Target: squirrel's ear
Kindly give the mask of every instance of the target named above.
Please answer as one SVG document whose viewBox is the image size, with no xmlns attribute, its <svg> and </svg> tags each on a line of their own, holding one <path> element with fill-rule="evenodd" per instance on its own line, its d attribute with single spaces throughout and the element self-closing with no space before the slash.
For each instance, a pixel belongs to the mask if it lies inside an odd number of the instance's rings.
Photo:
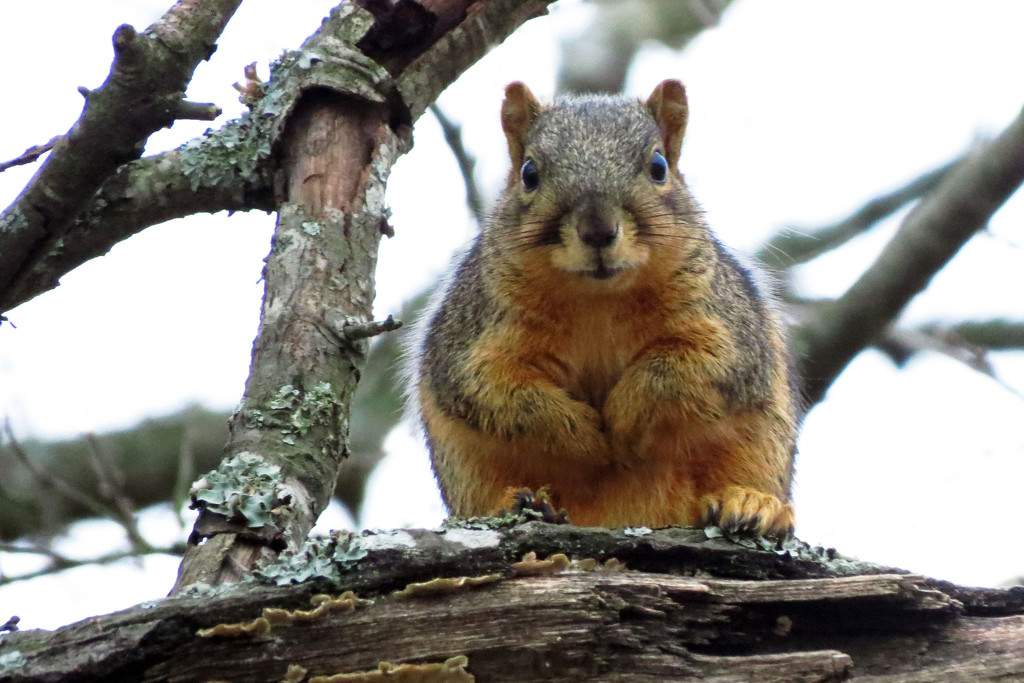
<svg viewBox="0 0 1024 683">
<path fill-rule="evenodd" d="M 501 114 L 502 127 L 508 142 L 509 152 L 512 163 L 513 173 L 518 174 L 518 170 L 523 163 L 526 134 L 532 126 L 541 108 L 536 98 L 526 85 L 519 81 L 508 84 L 505 89 L 505 98 L 502 105 Z"/>
<path fill-rule="evenodd" d="M 666 147 L 666 158 L 670 168 L 675 168 L 679 158 L 681 146 L 688 119 L 688 105 L 684 86 L 679 80 L 670 79 L 662 82 L 657 86 L 646 102 L 646 106 L 657 123 Z"/>
</svg>

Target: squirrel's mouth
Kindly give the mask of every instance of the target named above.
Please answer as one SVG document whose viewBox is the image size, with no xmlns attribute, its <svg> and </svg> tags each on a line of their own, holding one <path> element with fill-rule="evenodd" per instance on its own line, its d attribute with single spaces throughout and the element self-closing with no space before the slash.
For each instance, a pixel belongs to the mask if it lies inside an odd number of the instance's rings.
<svg viewBox="0 0 1024 683">
<path fill-rule="evenodd" d="M 620 272 L 620 268 L 609 267 L 600 260 L 597 266 L 590 274 L 593 278 L 600 280 L 607 280 L 613 277 Z"/>
<path fill-rule="evenodd" d="M 600 249 L 596 250 L 596 266 L 588 272 L 594 279 L 601 280 L 608 280 L 612 278 L 620 272 L 622 268 L 607 265 L 605 256 Z"/>
</svg>

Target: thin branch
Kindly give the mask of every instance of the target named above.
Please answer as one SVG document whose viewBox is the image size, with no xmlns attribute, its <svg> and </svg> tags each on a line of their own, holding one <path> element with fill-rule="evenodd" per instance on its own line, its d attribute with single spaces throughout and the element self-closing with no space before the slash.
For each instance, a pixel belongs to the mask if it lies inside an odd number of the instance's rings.
<svg viewBox="0 0 1024 683">
<path fill-rule="evenodd" d="M 44 555 L 51 560 L 51 564 L 38 570 L 16 575 L 0 575 L 0 586 L 54 574 L 69 569 L 85 566 L 109 564 L 123 559 L 136 558 L 149 554 L 166 554 L 180 556 L 184 554 L 187 544 L 179 542 L 168 546 L 152 547 L 143 553 L 134 548 L 129 550 L 112 552 L 95 558 L 83 559 L 70 558 L 48 549 L 36 549 L 24 548 L 7 543 L 0 543 L 0 552 L 12 552 Z"/>
<path fill-rule="evenodd" d="M 975 233 L 983 229 L 991 217 L 1024 182 L 1024 115 L 1024 110 L 1000 135 L 963 161 L 906 218 L 897 233 L 874 262 L 848 291 L 832 304 L 819 309 L 817 314 L 798 329 L 799 357 L 808 400 L 812 404 L 820 400 L 829 386 L 855 355 L 871 343 L 899 314 L 910 300 L 925 288 L 933 277 Z"/>
<path fill-rule="evenodd" d="M 788 229 L 778 233 L 767 241 L 755 256 L 772 270 L 782 270 L 811 260 L 843 244 L 849 240 L 863 233 L 882 220 L 892 215 L 909 203 L 927 194 L 937 187 L 965 157 L 963 156 L 914 179 L 902 187 L 884 195 L 872 199 L 844 220 L 834 224 L 808 232 Z"/>
<path fill-rule="evenodd" d="M 196 437 L 196 428 L 190 424 L 186 428 L 182 438 L 179 450 L 178 467 L 176 480 L 172 490 L 171 501 L 183 531 L 189 523 L 183 513 L 183 508 L 188 498 L 188 493 L 192 482 L 195 478 L 195 459 L 194 444 Z"/>
<path fill-rule="evenodd" d="M 73 561 L 48 546 L 35 543 L 26 544 L 0 541 L 0 552 L 15 554 L 23 554 L 40 555 L 45 557 L 57 564 L 61 564 Z"/>
<path fill-rule="evenodd" d="M 52 149 L 61 138 L 61 136 L 55 136 L 46 143 L 31 147 L 14 159 L 4 162 L 0 162 L 0 172 L 16 166 L 32 163 L 44 154 Z"/>
<path fill-rule="evenodd" d="M 124 473 L 118 466 L 115 459 L 101 446 L 94 433 L 86 433 L 85 438 L 89 446 L 88 452 L 91 465 L 99 483 L 99 491 L 110 507 L 112 519 L 122 526 L 135 552 L 140 554 L 152 551 L 152 546 L 140 533 L 134 511 L 129 498 L 124 492 Z"/>
<path fill-rule="evenodd" d="M 184 94 L 196 66 L 211 55 L 217 40 L 241 0 L 181 0 L 140 36 L 129 24 L 118 27 L 113 38 L 115 56 L 107 79 L 98 90 L 80 89 L 87 102 L 81 117 L 57 143 L 41 168 L 13 204 L 0 215 L 0 292 L 7 292 L 52 249 L 91 200 L 102 183 L 122 165 L 138 158 L 149 135 L 171 124 L 183 113 L 195 114 L 194 107 L 182 105 Z"/>
<path fill-rule="evenodd" d="M 432 104 L 429 109 L 440 125 L 445 139 L 457 162 L 466 188 L 466 200 L 471 213 L 478 222 L 482 220 L 485 209 L 481 195 L 473 175 L 476 161 L 468 152 L 463 144 L 460 126 L 447 117 L 444 113 L 436 104 Z"/>
<path fill-rule="evenodd" d="M 218 130 L 191 141 L 172 151 L 137 160 L 125 165 L 106 182 L 56 245 L 27 271 L 8 290 L 0 290 L 0 310 L 8 310 L 59 285 L 59 278 L 83 263 L 106 253 L 116 244 L 148 227 L 189 215 L 222 211 L 273 210 L 271 173 L 268 165 L 261 162 L 258 144 L 239 144 L 240 137 L 247 129 L 247 116 Z M 222 157 L 229 144 L 234 161 L 230 164 Z"/>
</svg>

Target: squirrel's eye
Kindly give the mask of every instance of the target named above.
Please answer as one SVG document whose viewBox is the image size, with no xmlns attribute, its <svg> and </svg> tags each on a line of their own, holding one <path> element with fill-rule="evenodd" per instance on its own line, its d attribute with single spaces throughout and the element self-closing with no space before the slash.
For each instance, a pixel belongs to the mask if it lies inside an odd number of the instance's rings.
<svg viewBox="0 0 1024 683">
<path fill-rule="evenodd" d="M 651 180 L 657 184 L 662 184 L 666 182 L 668 173 L 668 166 L 667 161 L 664 156 L 660 151 L 655 151 L 652 156 L 650 164 L 649 173 Z"/>
<path fill-rule="evenodd" d="M 521 168 L 521 176 L 524 189 L 528 193 L 536 190 L 539 185 L 540 180 L 536 162 L 531 158 L 527 158 Z"/>
</svg>

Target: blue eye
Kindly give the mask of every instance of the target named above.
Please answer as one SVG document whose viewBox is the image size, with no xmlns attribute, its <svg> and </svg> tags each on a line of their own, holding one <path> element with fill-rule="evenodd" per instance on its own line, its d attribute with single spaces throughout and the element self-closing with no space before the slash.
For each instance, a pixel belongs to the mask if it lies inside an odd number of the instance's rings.
<svg viewBox="0 0 1024 683">
<path fill-rule="evenodd" d="M 652 156 L 649 169 L 649 175 L 652 181 L 657 184 L 665 184 L 668 174 L 668 166 L 667 161 L 662 153 L 656 150 Z"/>
<path fill-rule="evenodd" d="M 538 188 L 540 180 L 536 162 L 531 158 L 527 158 L 521 168 L 521 176 L 524 189 L 527 193 L 532 192 Z"/>
</svg>

